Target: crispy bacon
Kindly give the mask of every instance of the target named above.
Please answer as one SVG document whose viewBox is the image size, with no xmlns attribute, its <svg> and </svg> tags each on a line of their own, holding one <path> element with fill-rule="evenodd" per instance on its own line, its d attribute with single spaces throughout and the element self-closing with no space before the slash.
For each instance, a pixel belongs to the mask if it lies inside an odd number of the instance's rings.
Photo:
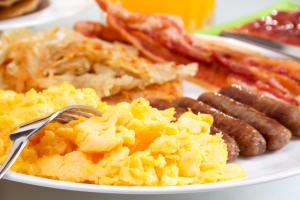
<svg viewBox="0 0 300 200">
<path fill-rule="evenodd" d="M 131 30 L 133 31 L 124 32 L 123 31 L 121 35 L 117 30 L 121 30 L 118 25 L 114 25 L 115 29 L 110 27 L 104 26 L 96 22 L 86 21 L 76 23 L 74 29 L 79 32 L 86 36 L 91 37 L 101 38 L 108 41 L 117 41 L 131 44 L 135 46 L 139 51 L 153 61 L 158 62 L 173 61 L 177 63 L 184 64 L 190 63 L 193 61 L 174 52 L 173 52 L 143 32 L 137 31 Z"/>
<path fill-rule="evenodd" d="M 97 1 L 103 10 L 107 13 L 107 24 L 116 30 L 126 39 L 130 41 L 132 40 L 130 33 L 133 31 L 138 32 L 142 32 L 154 39 L 171 50 L 183 55 L 195 59 L 193 60 L 210 62 L 210 57 L 211 53 L 205 49 L 205 44 L 203 47 L 197 46 L 192 45 L 193 41 L 185 32 L 183 24 L 180 18 L 169 15 L 149 14 L 130 13 L 122 7 L 120 5 L 108 3 L 107 1 L 103 0 L 99 0 Z M 132 45 L 136 46 L 139 45 L 135 43 Z"/>
<path fill-rule="evenodd" d="M 83 21 L 81 22 L 77 22 L 74 27 L 75 30 L 79 32 L 88 37 L 101 38 L 106 39 L 104 40 L 112 42 L 114 41 L 118 41 L 122 42 L 127 43 L 127 40 L 123 38 L 121 34 L 119 32 L 112 28 L 108 26 L 104 26 L 101 24 L 97 22 L 87 21 Z"/>
<path fill-rule="evenodd" d="M 245 82 L 267 92 L 292 104 L 299 105 L 299 101 L 295 97 L 300 95 L 300 64 L 291 61 L 270 59 L 262 56 L 249 54 L 240 52 L 230 49 L 226 51 L 217 47 L 213 47 L 208 43 L 198 40 L 185 32 L 183 24 L 179 18 L 169 15 L 149 14 L 131 13 L 119 5 L 110 3 L 104 0 L 97 0 L 102 10 L 107 13 L 107 24 L 105 25 L 95 22 L 78 22 L 74 29 L 88 36 L 101 38 L 106 40 L 113 41 L 125 42 L 133 45 L 146 57 L 157 62 L 173 61 L 179 64 L 193 62 L 199 62 L 199 70 L 197 77 L 214 84 L 220 87 L 228 84 L 234 80 Z M 219 78 L 224 81 L 215 81 Z"/>
</svg>

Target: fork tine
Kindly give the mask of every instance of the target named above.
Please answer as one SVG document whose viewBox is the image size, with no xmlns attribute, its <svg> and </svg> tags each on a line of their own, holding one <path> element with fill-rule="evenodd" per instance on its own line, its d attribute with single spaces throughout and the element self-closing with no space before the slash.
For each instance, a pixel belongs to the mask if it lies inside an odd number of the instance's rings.
<svg viewBox="0 0 300 200">
<path fill-rule="evenodd" d="M 58 121 L 57 122 L 65 124 L 71 121 L 72 120 L 64 118 L 58 117 L 57 116 L 54 120 L 54 121 Z"/>
<path fill-rule="evenodd" d="M 73 120 L 76 120 L 81 116 L 88 118 L 93 117 L 91 116 L 95 115 L 94 113 L 92 114 L 89 109 L 85 109 L 85 111 L 80 110 L 76 108 L 72 108 L 74 109 L 67 110 L 57 116 L 54 120 L 57 121 L 61 123 L 67 123 Z"/>
<path fill-rule="evenodd" d="M 66 112 L 61 114 L 58 116 L 58 117 L 66 119 L 75 120 L 76 120 L 80 117 L 77 115 Z"/>
<path fill-rule="evenodd" d="M 78 115 L 83 116 L 87 118 L 89 118 L 93 116 L 93 114 L 78 110 L 69 110 L 71 111 L 67 111 L 67 113 Z"/>
<path fill-rule="evenodd" d="M 97 116 L 101 116 L 102 114 L 101 112 L 93 108 L 85 106 L 78 106 L 76 107 L 75 107 L 69 110 L 69 111 L 73 110 L 72 111 L 76 110 L 74 111 L 80 111 L 85 113 L 89 113 Z"/>
<path fill-rule="evenodd" d="M 62 113 L 57 116 L 54 120 L 62 123 L 67 123 L 73 120 L 76 120 L 80 117 L 73 112 L 73 113 L 68 112 L 70 111 L 66 111 Z"/>
</svg>

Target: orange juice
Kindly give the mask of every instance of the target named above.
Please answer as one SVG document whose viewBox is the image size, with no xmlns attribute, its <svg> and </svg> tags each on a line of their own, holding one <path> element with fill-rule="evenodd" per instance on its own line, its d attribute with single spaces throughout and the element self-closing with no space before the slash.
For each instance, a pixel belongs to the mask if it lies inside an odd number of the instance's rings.
<svg viewBox="0 0 300 200">
<path fill-rule="evenodd" d="M 187 30 L 192 31 L 199 28 L 203 27 L 207 23 L 211 21 L 214 9 L 215 4 L 215 0 L 113 0 L 121 3 L 126 8 L 131 11 L 146 13 L 155 13 L 168 14 L 172 14 L 180 16 L 183 20 L 185 24 Z"/>
</svg>

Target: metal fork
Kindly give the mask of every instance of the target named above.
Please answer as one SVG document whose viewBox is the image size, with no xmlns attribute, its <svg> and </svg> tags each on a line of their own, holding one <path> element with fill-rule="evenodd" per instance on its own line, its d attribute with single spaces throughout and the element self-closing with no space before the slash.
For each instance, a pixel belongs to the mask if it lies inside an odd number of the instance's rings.
<svg viewBox="0 0 300 200">
<path fill-rule="evenodd" d="M 94 116 L 101 116 L 101 112 L 93 108 L 87 106 L 79 105 L 72 105 L 61 109 L 46 117 L 41 119 L 39 119 L 21 126 L 10 135 L 10 139 L 13 141 L 13 145 L 5 161 L 0 168 L 0 178 L 1 180 L 14 163 L 28 142 L 31 137 L 48 124 L 52 121 L 56 121 L 62 123 L 67 123 L 73 120 L 77 120 L 79 116 L 87 117 L 88 118 Z"/>
</svg>

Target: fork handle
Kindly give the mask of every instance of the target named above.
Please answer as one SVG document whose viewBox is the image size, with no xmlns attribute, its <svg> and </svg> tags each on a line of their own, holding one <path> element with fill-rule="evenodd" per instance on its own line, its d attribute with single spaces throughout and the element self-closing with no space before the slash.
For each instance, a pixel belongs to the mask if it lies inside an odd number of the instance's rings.
<svg viewBox="0 0 300 200">
<path fill-rule="evenodd" d="M 27 137 L 20 137 L 15 140 L 9 154 L 8 155 L 4 163 L 1 165 L 0 170 L 0 181 L 6 173 L 11 167 L 15 162 L 18 157 L 27 143 L 28 142 Z"/>
<path fill-rule="evenodd" d="M 53 115 L 48 116 L 50 117 L 43 118 L 33 122 L 27 124 L 20 127 L 17 131 L 10 135 L 10 139 L 13 141 L 13 145 L 5 161 L 0 168 L 0 181 L 3 177 L 15 162 L 24 148 L 28 142 L 29 138 L 36 133 L 42 128 L 46 125 L 47 125 L 49 121 L 53 119 Z"/>
</svg>

